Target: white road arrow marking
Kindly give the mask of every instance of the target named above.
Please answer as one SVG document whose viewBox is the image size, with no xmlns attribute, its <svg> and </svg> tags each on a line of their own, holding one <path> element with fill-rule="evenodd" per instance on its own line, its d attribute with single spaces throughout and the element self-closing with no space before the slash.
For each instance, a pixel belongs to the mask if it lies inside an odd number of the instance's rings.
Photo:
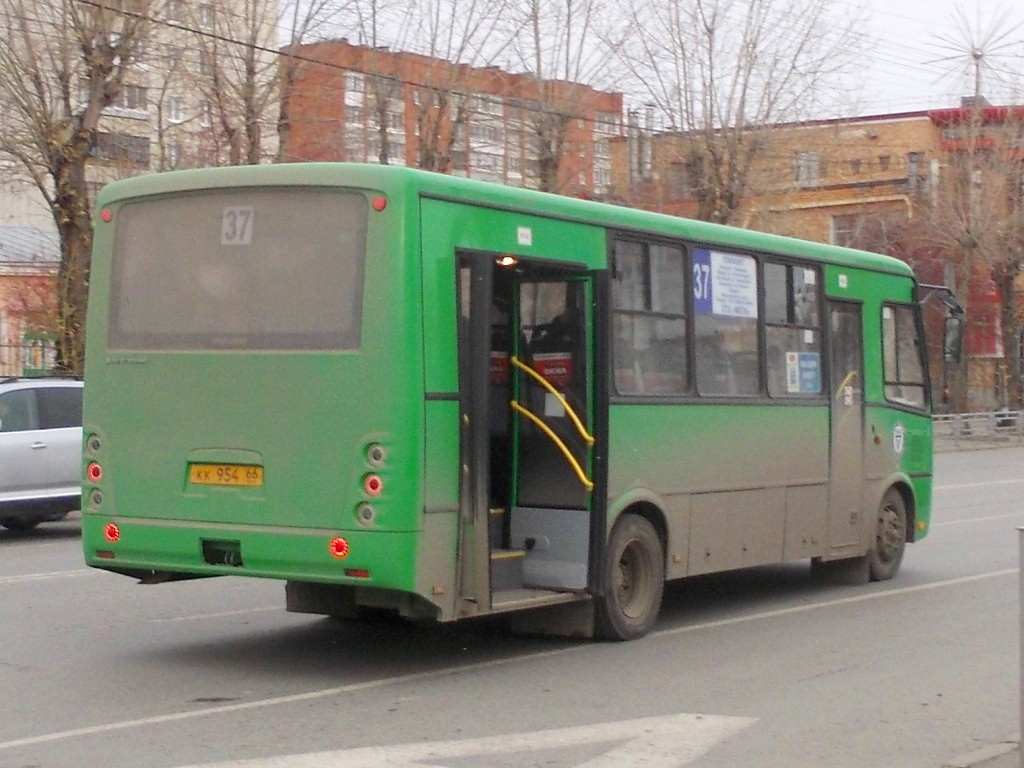
<svg viewBox="0 0 1024 768">
<path fill-rule="evenodd" d="M 608 750 L 593 758 L 575 764 L 573 768 L 630 768 L 642 766 L 673 768 L 686 765 L 712 749 L 717 744 L 755 722 L 752 718 L 684 714 L 677 714 L 551 730 L 463 740 L 364 748 L 191 766 L 184 768 L 351 768 L 446 768 L 446 760 L 479 757 L 481 765 L 488 765 L 487 757 L 542 750 L 569 749 L 586 745 L 609 744 Z"/>
</svg>

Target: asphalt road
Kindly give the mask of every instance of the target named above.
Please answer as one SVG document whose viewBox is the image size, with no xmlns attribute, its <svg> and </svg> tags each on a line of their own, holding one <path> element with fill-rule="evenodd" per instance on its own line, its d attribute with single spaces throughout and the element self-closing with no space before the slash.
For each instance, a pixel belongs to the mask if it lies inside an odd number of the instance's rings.
<svg viewBox="0 0 1024 768">
<path fill-rule="evenodd" d="M 414 766 L 545 768 L 723 767 L 936 768 L 956 756 L 1005 739 L 1019 729 L 1019 583 L 1018 526 L 1024 526 L 1024 448 L 938 455 L 934 529 L 928 539 L 909 548 L 901 574 L 893 582 L 857 587 L 829 586 L 810 580 L 806 563 L 772 567 L 672 584 L 655 631 L 641 642 L 614 644 L 513 637 L 488 623 L 429 628 L 392 623 L 347 624 L 284 612 L 281 583 L 223 578 L 150 586 L 83 567 L 77 518 L 18 535 L 0 531 L 0 768 L 162 768 L 214 764 L 262 768 Z"/>
</svg>

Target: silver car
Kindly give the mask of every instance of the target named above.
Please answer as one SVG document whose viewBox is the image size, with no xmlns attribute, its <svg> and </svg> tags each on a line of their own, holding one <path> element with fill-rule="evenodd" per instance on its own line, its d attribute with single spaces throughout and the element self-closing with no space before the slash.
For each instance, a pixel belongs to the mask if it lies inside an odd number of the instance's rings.
<svg viewBox="0 0 1024 768">
<path fill-rule="evenodd" d="M 0 525 L 11 529 L 26 530 L 42 522 L 61 519 L 71 511 L 80 507 L 81 490 L 82 382 L 77 380 L 46 378 L 0 378 Z"/>
</svg>

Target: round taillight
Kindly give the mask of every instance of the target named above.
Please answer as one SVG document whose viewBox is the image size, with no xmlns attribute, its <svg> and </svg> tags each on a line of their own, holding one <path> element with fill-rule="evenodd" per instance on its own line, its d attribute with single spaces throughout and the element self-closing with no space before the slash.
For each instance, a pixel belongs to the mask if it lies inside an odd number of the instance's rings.
<svg viewBox="0 0 1024 768">
<path fill-rule="evenodd" d="M 98 435 L 92 434 L 87 438 L 86 443 L 87 451 L 92 455 L 98 454 L 102 447 L 102 442 Z"/>
<path fill-rule="evenodd" d="M 378 212 L 383 212 L 387 206 L 388 202 L 386 196 L 380 195 L 373 198 L 371 202 L 371 205 L 374 211 Z"/>
<path fill-rule="evenodd" d="M 376 497 L 381 495 L 383 488 L 383 482 L 380 476 L 375 474 L 369 474 L 364 479 L 364 489 L 366 494 L 372 497 Z"/>
<path fill-rule="evenodd" d="M 349 553 L 349 544 L 345 538 L 341 537 L 336 537 L 331 541 L 329 546 L 332 556 L 339 559 L 345 558 Z"/>
<path fill-rule="evenodd" d="M 89 495 L 89 503 L 92 508 L 97 508 L 103 505 L 103 493 L 98 489 L 93 488 Z"/>
<path fill-rule="evenodd" d="M 103 476 L 103 471 L 101 465 L 96 462 L 91 462 L 87 467 L 86 472 L 86 476 L 89 481 L 93 483 L 99 482 Z"/>
<path fill-rule="evenodd" d="M 116 543 L 120 537 L 120 531 L 118 526 L 114 523 L 107 523 L 104 528 L 104 538 L 111 543 Z"/>
<path fill-rule="evenodd" d="M 100 213 L 100 218 L 103 223 L 110 223 L 113 217 L 113 213 L 111 209 L 107 208 L 103 208 Z"/>
<path fill-rule="evenodd" d="M 372 524 L 375 518 L 376 512 L 373 506 L 367 503 L 363 503 L 357 509 L 357 517 L 360 523 L 367 525 Z"/>
<path fill-rule="evenodd" d="M 383 446 L 379 444 L 372 444 L 367 447 L 366 456 L 367 454 L 367 460 L 371 466 L 378 467 L 382 465 L 386 457 L 386 452 Z"/>
</svg>

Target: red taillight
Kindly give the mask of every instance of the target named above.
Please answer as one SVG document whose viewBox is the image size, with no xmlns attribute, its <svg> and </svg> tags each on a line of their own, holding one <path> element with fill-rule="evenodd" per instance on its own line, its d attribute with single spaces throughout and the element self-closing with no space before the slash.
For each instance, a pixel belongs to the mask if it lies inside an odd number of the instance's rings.
<svg viewBox="0 0 1024 768">
<path fill-rule="evenodd" d="M 107 523 L 104 528 L 104 538 L 111 543 L 116 543 L 120 537 L 120 531 L 118 526 L 114 523 Z"/>
<path fill-rule="evenodd" d="M 341 537 L 336 537 L 331 541 L 329 546 L 331 554 L 336 558 L 341 559 L 345 558 L 349 553 L 349 544 L 345 538 Z"/>
<path fill-rule="evenodd" d="M 86 472 L 86 476 L 89 481 L 93 483 L 97 483 L 102 479 L 103 473 L 101 465 L 96 462 L 91 462 L 87 467 Z"/>
<path fill-rule="evenodd" d="M 387 198 L 384 196 L 377 196 L 372 199 L 371 204 L 374 211 L 379 212 L 384 211 L 387 205 Z"/>
<path fill-rule="evenodd" d="M 364 477 L 364 489 L 367 495 L 374 497 L 378 496 L 382 493 L 383 485 L 382 479 L 379 475 L 371 474 Z"/>
<path fill-rule="evenodd" d="M 111 223 L 113 216 L 112 210 L 108 208 L 103 208 L 100 213 L 100 217 L 101 221 L 105 223 Z"/>
<path fill-rule="evenodd" d="M 347 568 L 343 571 L 346 576 L 354 578 L 367 579 L 370 577 L 370 573 L 368 569 L 361 569 Z"/>
</svg>

